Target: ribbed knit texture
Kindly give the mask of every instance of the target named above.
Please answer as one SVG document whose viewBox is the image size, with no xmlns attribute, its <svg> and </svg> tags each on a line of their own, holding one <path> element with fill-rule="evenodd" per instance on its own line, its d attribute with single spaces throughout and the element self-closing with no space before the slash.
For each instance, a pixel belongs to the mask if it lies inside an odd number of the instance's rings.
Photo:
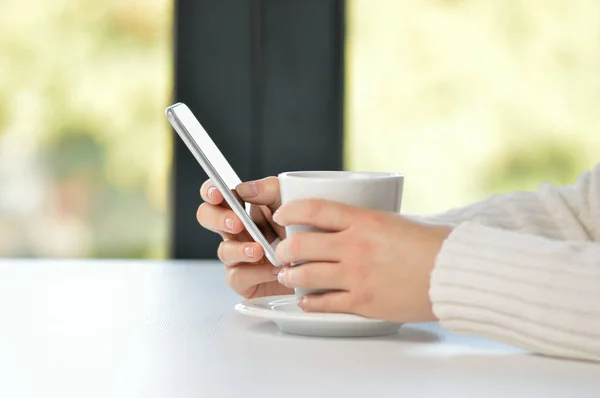
<svg viewBox="0 0 600 398">
<path fill-rule="evenodd" d="M 481 336 L 508 343 L 545 355 L 600 361 L 600 164 L 591 172 L 583 173 L 575 185 L 563 187 L 543 185 L 535 192 L 523 192 L 494 196 L 474 205 L 428 218 L 431 222 L 451 224 L 454 228 L 438 256 L 432 275 L 430 293 L 434 312 L 444 326 L 453 331 Z"/>
</svg>

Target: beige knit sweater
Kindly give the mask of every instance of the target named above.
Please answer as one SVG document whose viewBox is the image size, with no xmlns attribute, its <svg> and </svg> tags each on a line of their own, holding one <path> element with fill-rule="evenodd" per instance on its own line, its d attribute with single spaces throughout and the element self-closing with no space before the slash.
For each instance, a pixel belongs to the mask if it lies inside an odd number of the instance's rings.
<svg viewBox="0 0 600 398">
<path fill-rule="evenodd" d="M 591 172 L 583 173 L 574 185 L 561 187 L 544 184 L 535 192 L 520 192 L 494 196 L 473 205 L 428 218 L 432 221 L 451 225 L 455 227 L 438 256 L 432 275 L 430 293 L 434 312 L 444 326 L 453 331 L 486 337 L 546 355 L 600 361 L 600 164 Z"/>
</svg>

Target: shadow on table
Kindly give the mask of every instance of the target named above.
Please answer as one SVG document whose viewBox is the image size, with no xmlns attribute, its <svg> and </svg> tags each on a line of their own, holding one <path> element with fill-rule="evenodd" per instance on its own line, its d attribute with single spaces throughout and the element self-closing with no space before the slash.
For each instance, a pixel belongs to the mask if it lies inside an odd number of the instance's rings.
<svg viewBox="0 0 600 398">
<path fill-rule="evenodd" d="M 362 337 L 346 338 L 322 337 L 298 336 L 296 335 L 286 334 L 280 331 L 274 323 L 270 322 L 257 322 L 248 326 L 250 331 L 264 335 L 278 336 L 286 338 L 296 338 L 300 337 L 306 339 L 323 339 L 346 340 L 362 340 L 366 339 L 380 341 L 392 341 L 408 343 L 428 343 L 440 341 L 441 339 L 438 334 L 428 331 L 408 326 L 402 326 L 398 332 L 391 335 L 371 337 L 366 338 Z"/>
<path fill-rule="evenodd" d="M 402 326 L 396 334 L 389 335 L 385 336 L 375 337 L 372 339 L 376 340 L 393 341 L 413 343 L 424 343 L 437 342 L 441 340 L 440 336 L 438 334 L 428 331 L 407 326 Z"/>
</svg>

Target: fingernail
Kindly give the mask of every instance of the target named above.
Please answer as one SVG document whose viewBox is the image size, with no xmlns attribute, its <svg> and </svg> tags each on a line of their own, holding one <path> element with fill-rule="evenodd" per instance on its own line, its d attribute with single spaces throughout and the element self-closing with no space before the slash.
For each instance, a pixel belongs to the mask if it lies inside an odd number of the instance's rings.
<svg viewBox="0 0 600 398">
<path fill-rule="evenodd" d="M 279 209 L 274 212 L 272 218 L 275 223 L 280 224 L 279 220 L 280 216 L 280 212 Z"/>
<path fill-rule="evenodd" d="M 273 267 L 272 271 L 273 275 L 279 275 L 280 271 L 281 273 L 281 268 L 279 267 Z"/>
<path fill-rule="evenodd" d="M 235 219 L 233 218 L 228 218 L 225 220 L 225 224 L 228 230 L 233 230 Z"/>
<path fill-rule="evenodd" d="M 216 192 L 217 188 L 215 187 L 210 187 L 207 192 L 207 195 L 210 200 L 214 199 L 214 193 Z"/>
<path fill-rule="evenodd" d="M 297 301 L 297 303 L 298 307 L 302 308 L 304 305 L 306 301 L 306 298 L 304 296 L 300 297 Z"/>
<path fill-rule="evenodd" d="M 239 185 L 236 189 L 236 190 L 240 197 L 245 198 L 251 198 L 257 196 L 259 193 L 259 188 L 257 183 L 255 182 L 247 182 Z"/>
<path fill-rule="evenodd" d="M 285 269 L 281 269 L 281 270 L 278 274 L 278 279 L 279 283 L 280 283 L 285 286 L 285 277 L 284 275 Z"/>
<path fill-rule="evenodd" d="M 254 247 L 252 246 L 246 246 L 244 250 L 246 256 L 250 258 L 254 257 Z"/>
</svg>

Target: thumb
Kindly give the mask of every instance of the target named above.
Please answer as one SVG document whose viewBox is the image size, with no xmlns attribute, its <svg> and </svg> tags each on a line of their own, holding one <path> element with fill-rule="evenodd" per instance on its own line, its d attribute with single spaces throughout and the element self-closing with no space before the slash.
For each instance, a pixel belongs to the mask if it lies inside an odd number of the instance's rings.
<svg viewBox="0 0 600 398">
<path fill-rule="evenodd" d="M 277 177 L 268 177 L 260 180 L 245 182 L 236 187 L 236 191 L 241 198 L 246 202 L 259 205 L 265 205 L 273 212 L 277 210 L 281 205 L 281 201 L 279 185 L 279 181 Z"/>
</svg>

